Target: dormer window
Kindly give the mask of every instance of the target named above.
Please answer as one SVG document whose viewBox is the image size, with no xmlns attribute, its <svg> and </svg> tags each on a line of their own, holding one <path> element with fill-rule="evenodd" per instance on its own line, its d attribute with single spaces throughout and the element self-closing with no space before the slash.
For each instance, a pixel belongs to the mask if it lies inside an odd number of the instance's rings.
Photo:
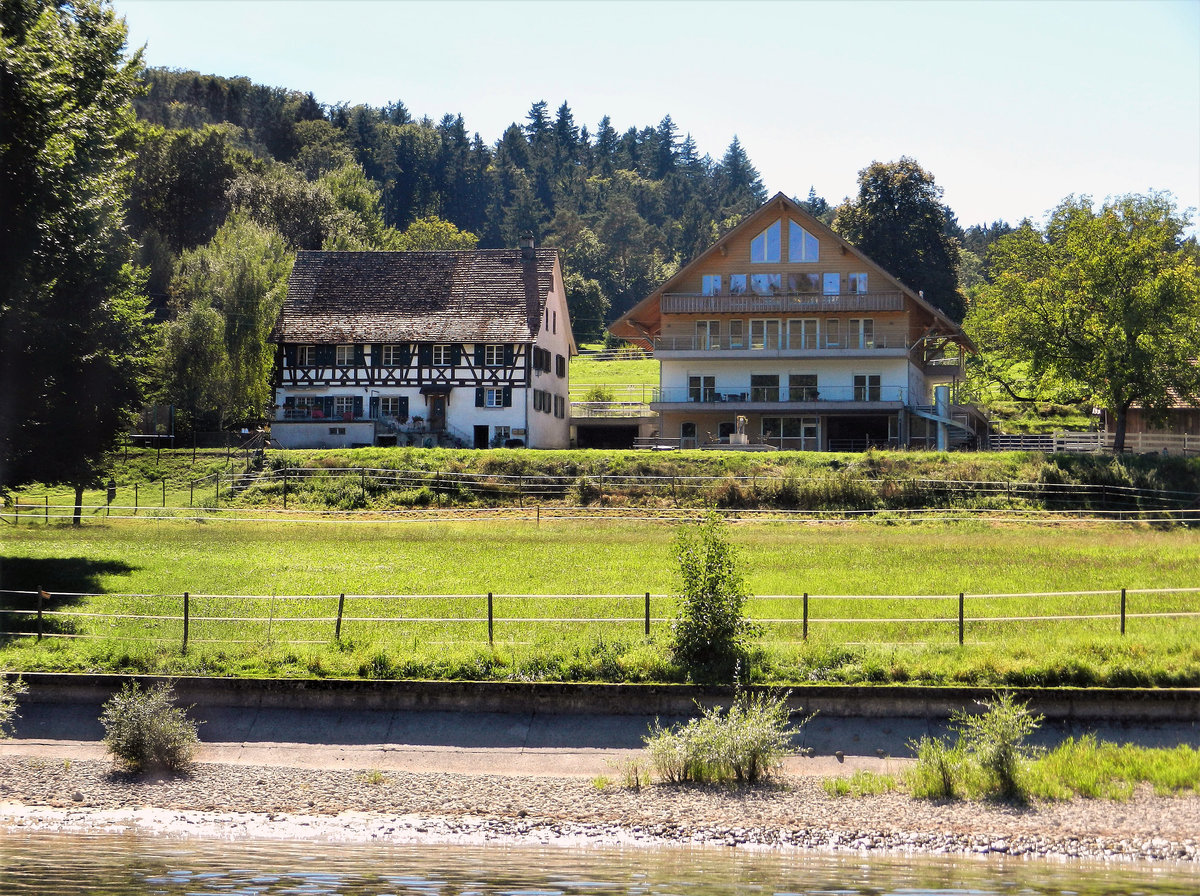
<svg viewBox="0 0 1200 896">
<path fill-rule="evenodd" d="M 793 221 L 789 221 L 789 262 L 818 262 L 819 250 L 819 243 L 815 237 Z"/>
<path fill-rule="evenodd" d="M 781 225 L 777 220 L 751 241 L 751 263 L 779 263 L 780 257 Z"/>
</svg>

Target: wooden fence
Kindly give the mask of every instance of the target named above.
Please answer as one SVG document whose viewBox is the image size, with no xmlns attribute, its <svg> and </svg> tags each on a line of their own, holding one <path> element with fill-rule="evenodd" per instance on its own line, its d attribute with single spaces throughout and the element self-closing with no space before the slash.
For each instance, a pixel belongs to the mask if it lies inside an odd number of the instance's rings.
<svg viewBox="0 0 1200 896">
<path fill-rule="evenodd" d="M 528 595 L 485 593 L 470 595 L 202 595 L 88 594 L 39 591 L 0 591 L 0 639 L 107 639 L 132 643 L 177 644 L 185 654 L 191 644 L 264 644 L 289 645 L 338 643 L 352 632 L 408 639 L 416 629 L 435 627 L 439 638 L 462 643 L 495 643 L 498 636 L 549 626 L 614 628 L 647 636 L 670 625 L 676 611 L 675 598 L 648 593 L 616 595 Z M 1130 621 L 1200 619 L 1195 600 L 1200 588 L 1136 589 L 951 595 L 766 595 L 749 598 L 747 615 L 765 630 L 766 642 L 803 643 L 817 627 L 830 634 L 842 626 L 919 628 L 929 636 L 916 643 L 966 643 L 969 631 L 975 644 L 1004 637 L 999 626 L 1010 623 L 1086 623 L 1125 636 Z M 996 612 L 1007 601 L 1018 601 L 1029 610 L 1014 615 Z M 848 616 L 847 610 L 872 602 L 887 615 L 869 612 Z M 279 637 L 279 629 L 299 629 L 302 637 Z M 599 615 L 588 611 L 598 605 L 622 615 Z M 97 602 L 119 605 L 119 609 L 103 609 Z"/>
</svg>

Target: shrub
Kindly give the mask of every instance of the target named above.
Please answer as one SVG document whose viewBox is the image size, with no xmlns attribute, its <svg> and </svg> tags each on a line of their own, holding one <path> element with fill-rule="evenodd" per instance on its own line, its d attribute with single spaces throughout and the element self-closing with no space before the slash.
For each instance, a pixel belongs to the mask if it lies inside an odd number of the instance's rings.
<svg viewBox="0 0 1200 896">
<path fill-rule="evenodd" d="M 1025 744 L 1025 739 L 1039 727 L 1043 717 L 1030 712 L 1027 705 L 1015 703 L 1011 693 L 1004 692 L 994 700 L 979 703 L 987 709 L 981 714 L 956 713 L 952 718 L 952 723 L 958 732 L 962 745 L 973 758 L 984 775 L 989 791 L 1005 798 L 1021 798 L 1025 796 L 1024 775 L 1025 769 L 1034 751 Z"/>
<path fill-rule="evenodd" d="M 13 721 L 20 716 L 17 712 L 18 698 L 27 693 L 27 687 L 21 679 L 9 680 L 0 678 L 0 738 L 10 737 L 13 731 Z"/>
<path fill-rule="evenodd" d="M 747 640 L 757 629 L 744 617 L 744 605 L 749 593 L 737 568 L 735 551 L 724 536 L 722 519 L 714 513 L 702 525 L 681 527 L 674 544 L 681 590 L 679 615 L 674 623 L 672 651 L 675 660 L 693 680 L 732 682 L 736 671 L 747 657 Z"/>
<path fill-rule="evenodd" d="M 702 716 L 664 730 L 657 720 L 644 740 L 650 755 L 650 761 L 660 779 L 667 783 L 756 783 L 772 775 L 785 756 L 792 752 L 791 739 L 808 719 L 793 728 L 786 703 L 787 695 L 750 695 L 740 693 L 727 712 L 720 707 L 702 710 Z"/>
<path fill-rule="evenodd" d="M 164 683 L 147 690 L 141 690 L 135 681 L 123 686 L 120 692 L 103 705 L 100 720 L 105 729 L 104 741 L 108 750 L 118 761 L 135 770 L 162 768 L 174 771 L 185 769 L 192 761 L 198 741 L 197 724 L 188 718 L 185 711 L 174 705 L 175 697 L 172 685 Z"/>
<path fill-rule="evenodd" d="M 915 764 L 908 769 L 905 778 L 912 795 L 918 798 L 941 799 L 952 799 L 959 796 L 966 773 L 967 759 L 961 742 L 951 745 L 941 738 L 922 737 L 919 741 L 909 744 L 917 756 Z"/>
</svg>

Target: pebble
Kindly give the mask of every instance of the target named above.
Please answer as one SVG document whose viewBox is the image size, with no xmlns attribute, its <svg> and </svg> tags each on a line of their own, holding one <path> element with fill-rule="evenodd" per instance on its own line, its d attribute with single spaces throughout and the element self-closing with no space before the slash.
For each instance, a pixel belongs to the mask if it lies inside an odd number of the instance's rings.
<svg viewBox="0 0 1200 896">
<path fill-rule="evenodd" d="M 503 840 L 512 842 L 611 845 L 694 843 L 737 849 L 788 849 L 946 854 L 1006 854 L 1011 856 L 1088 858 L 1111 861 L 1200 862 L 1200 795 L 1159 797 L 1142 787 L 1126 802 L 1083 799 L 1018 807 L 990 802 L 930 802 L 893 792 L 858 798 L 829 796 L 817 778 L 795 777 L 749 788 L 648 785 L 636 791 L 616 785 L 598 789 L 587 779 L 388 771 L 382 784 L 355 770 L 266 768 L 198 763 L 185 775 L 140 777 L 100 760 L 76 760 L 67 766 L 32 757 L 0 757 L 0 828 L 40 826 L 44 829 L 97 830 L 119 818 L 132 825 L 157 812 L 164 830 L 210 836 L 291 836 L 349 840 L 472 842 Z"/>
</svg>

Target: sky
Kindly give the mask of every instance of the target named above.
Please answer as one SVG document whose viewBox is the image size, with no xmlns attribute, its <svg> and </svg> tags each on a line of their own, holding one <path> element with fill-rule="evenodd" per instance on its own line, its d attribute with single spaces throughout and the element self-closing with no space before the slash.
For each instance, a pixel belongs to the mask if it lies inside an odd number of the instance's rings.
<svg viewBox="0 0 1200 896">
<path fill-rule="evenodd" d="M 577 123 L 593 133 L 604 114 L 618 131 L 656 125 L 669 114 L 681 134 L 691 133 L 700 151 L 719 160 L 736 134 L 769 191 L 804 198 L 811 188 L 833 204 L 857 192 L 857 173 L 871 163 L 911 156 L 932 174 L 962 226 L 1030 217 L 1036 224 L 1067 195 L 1111 196 L 1169 190 L 1182 209 L 1200 207 L 1200 0 L 1074 1 L 983 0 L 788 2 L 581 0 L 401 2 L 397 0 L 113 0 L 128 24 L 131 49 L 144 46 L 146 65 L 249 78 L 258 83 L 313 93 L 320 103 L 380 106 L 400 100 L 415 118 L 462 114 L 468 130 L 492 145 L 511 122 L 524 123 L 532 103 L 545 99 L 552 113 L 566 100 Z"/>
</svg>

